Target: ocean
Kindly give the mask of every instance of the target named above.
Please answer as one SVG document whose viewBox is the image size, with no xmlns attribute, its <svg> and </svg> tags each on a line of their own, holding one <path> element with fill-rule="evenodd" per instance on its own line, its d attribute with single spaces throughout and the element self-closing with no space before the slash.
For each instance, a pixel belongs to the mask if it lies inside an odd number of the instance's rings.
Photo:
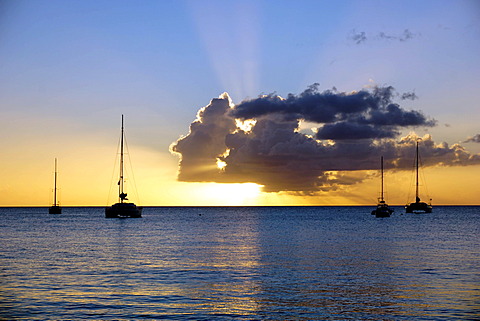
<svg viewBox="0 0 480 321">
<path fill-rule="evenodd" d="M 403 208 L 397 207 L 390 218 L 378 218 L 370 214 L 372 207 L 145 207 L 141 219 L 105 219 L 103 207 L 65 207 L 61 215 L 50 215 L 47 208 L 0 208 L 0 320 L 334 320 L 480 320 L 480 207 L 434 207 L 432 214 L 405 214 Z"/>
</svg>

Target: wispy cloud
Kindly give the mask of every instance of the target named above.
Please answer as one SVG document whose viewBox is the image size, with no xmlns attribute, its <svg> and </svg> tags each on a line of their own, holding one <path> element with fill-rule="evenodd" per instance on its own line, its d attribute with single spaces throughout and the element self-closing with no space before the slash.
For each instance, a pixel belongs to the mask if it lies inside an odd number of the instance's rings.
<svg viewBox="0 0 480 321">
<path fill-rule="evenodd" d="M 402 34 L 397 35 L 387 34 L 384 32 L 380 32 L 378 35 L 379 38 L 389 40 L 397 40 L 403 42 L 408 40 L 414 38 L 415 34 L 410 31 L 411 30 L 405 29 Z"/>
<path fill-rule="evenodd" d="M 356 30 L 352 30 L 351 34 L 349 35 L 349 39 L 353 40 L 356 44 L 360 44 L 366 41 L 367 40 L 366 33 L 362 31 L 363 32 L 356 32 Z"/>
<path fill-rule="evenodd" d="M 397 41 L 404 42 L 414 38 L 418 35 L 414 33 L 409 30 L 410 29 L 405 29 L 402 33 L 398 34 L 388 34 L 382 31 L 372 36 L 367 37 L 367 33 L 364 31 L 356 31 L 354 28 L 348 36 L 348 40 L 349 39 L 358 45 L 367 42 L 367 40 L 377 40 Z"/>
<path fill-rule="evenodd" d="M 401 95 L 401 99 L 404 100 L 414 100 L 418 99 L 418 96 L 414 93 L 416 92 L 406 92 Z"/>
<path fill-rule="evenodd" d="M 477 134 L 471 137 L 469 137 L 463 142 L 466 143 L 473 142 L 480 143 L 480 134 Z"/>
</svg>

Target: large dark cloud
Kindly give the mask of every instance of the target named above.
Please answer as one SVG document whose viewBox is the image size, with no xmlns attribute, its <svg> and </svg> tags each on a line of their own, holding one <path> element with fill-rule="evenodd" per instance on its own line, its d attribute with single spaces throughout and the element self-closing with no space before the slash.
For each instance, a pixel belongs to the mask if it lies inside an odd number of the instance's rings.
<svg viewBox="0 0 480 321">
<path fill-rule="evenodd" d="M 354 184 L 366 177 L 358 171 L 377 169 L 379 156 L 384 155 L 387 168 L 411 169 L 416 141 L 420 138 L 414 133 L 400 139 L 400 131 L 410 127 L 427 127 L 435 125 L 435 121 L 427 117 L 419 111 L 405 110 L 393 100 L 399 96 L 392 87 L 381 87 L 350 93 L 338 92 L 334 90 L 319 92 L 317 84 L 298 95 L 289 94 L 285 99 L 272 94 L 243 102 L 233 107 L 226 93 L 200 110 L 195 121 L 191 124 L 189 134 L 172 144 L 171 150 L 181 156 L 178 180 L 196 182 L 202 181 L 232 183 L 253 182 L 264 186 L 264 191 L 271 192 L 282 191 L 306 193 L 336 189 L 343 186 Z M 421 145 L 422 157 L 426 165 L 467 165 L 480 163 L 480 155 L 472 155 L 460 145 L 435 144 L 430 136 L 424 136 Z M 302 121 L 317 124 L 315 132 L 306 132 L 301 126 Z M 246 123 L 250 123 L 250 128 L 245 128 Z"/>
<path fill-rule="evenodd" d="M 273 94 L 268 95 L 240 103 L 232 112 L 234 117 L 242 119 L 252 119 L 274 113 L 283 115 L 287 119 L 300 119 L 310 122 L 325 124 L 317 133 L 317 138 L 334 140 L 341 139 L 391 138 L 397 136 L 399 127 L 418 126 L 434 126 L 436 122 L 432 119 L 427 119 L 420 111 L 406 111 L 392 101 L 396 95 L 393 87 L 375 87 L 371 91 L 363 90 L 353 93 L 341 93 L 331 90 L 318 92 L 318 84 L 314 84 L 299 95 L 289 94 L 287 98 L 283 99 Z"/>
<path fill-rule="evenodd" d="M 338 122 L 334 124 L 327 124 L 318 130 L 316 137 L 319 139 L 342 140 L 362 139 L 379 138 L 392 138 L 396 136 L 398 132 L 391 129 L 384 129 L 379 126 L 374 126 L 367 124 L 362 124 L 346 122 Z"/>
</svg>

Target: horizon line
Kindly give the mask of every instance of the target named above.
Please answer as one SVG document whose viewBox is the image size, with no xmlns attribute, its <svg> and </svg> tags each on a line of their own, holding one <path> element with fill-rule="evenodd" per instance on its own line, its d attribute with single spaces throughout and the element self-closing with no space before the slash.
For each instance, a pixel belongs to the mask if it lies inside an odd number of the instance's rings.
<svg viewBox="0 0 480 321">
<path fill-rule="evenodd" d="M 310 204 L 306 205 L 137 205 L 138 207 L 149 208 L 197 208 L 234 207 L 375 207 L 375 204 L 371 205 L 315 205 Z M 51 207 L 51 205 L 0 205 L 0 208 L 47 208 Z M 109 205 L 67 205 L 65 206 L 59 205 L 60 207 L 65 208 L 103 208 L 111 206 Z M 476 207 L 480 206 L 480 204 L 457 204 L 453 205 L 449 204 L 439 204 L 437 205 L 433 205 L 433 207 Z M 395 207 L 405 207 L 405 205 L 388 205 Z"/>
</svg>

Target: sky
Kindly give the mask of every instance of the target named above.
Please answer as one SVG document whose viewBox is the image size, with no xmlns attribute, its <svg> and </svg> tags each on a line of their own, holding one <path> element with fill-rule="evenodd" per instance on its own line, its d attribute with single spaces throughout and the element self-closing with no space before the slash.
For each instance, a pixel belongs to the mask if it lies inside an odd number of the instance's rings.
<svg viewBox="0 0 480 321">
<path fill-rule="evenodd" d="M 0 206 L 49 206 L 52 202 L 54 159 L 58 159 L 59 202 L 65 206 L 104 206 L 116 201 L 118 149 L 121 115 L 125 115 L 126 136 L 128 145 L 127 190 L 130 200 L 142 205 L 181 206 L 234 205 L 375 205 L 380 191 L 380 155 L 385 157 L 385 185 L 387 202 L 398 205 L 413 201 L 412 167 L 417 140 L 423 164 L 420 186 L 422 200 L 432 199 L 432 204 L 479 204 L 480 152 L 480 1 L 418 1 L 180 1 L 0 0 Z"/>
</svg>

